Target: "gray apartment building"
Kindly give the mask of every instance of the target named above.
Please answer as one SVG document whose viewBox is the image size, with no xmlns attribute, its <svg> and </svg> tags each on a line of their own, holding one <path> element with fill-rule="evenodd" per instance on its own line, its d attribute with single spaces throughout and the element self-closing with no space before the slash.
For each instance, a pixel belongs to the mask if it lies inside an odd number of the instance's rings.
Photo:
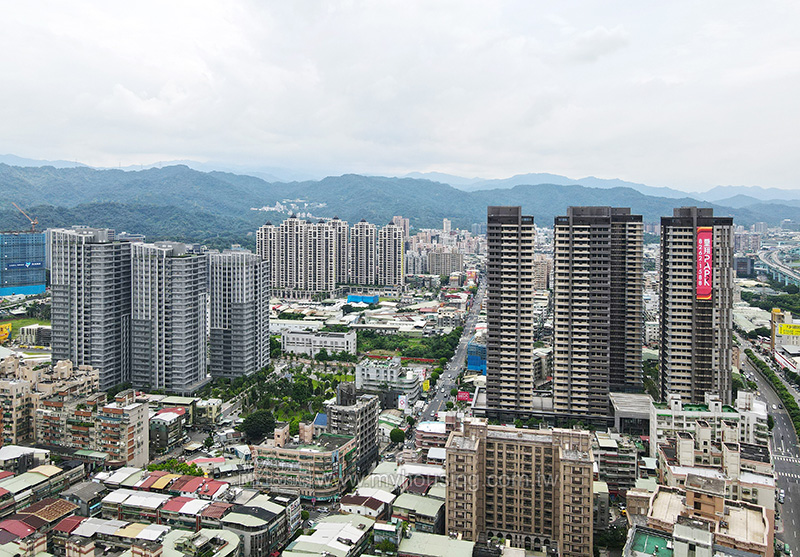
<svg viewBox="0 0 800 557">
<path fill-rule="evenodd" d="M 674 209 L 673 217 L 661 217 L 660 289 L 660 336 L 661 346 L 659 383 L 662 402 L 667 400 L 670 394 L 679 394 L 684 402 L 702 404 L 706 393 L 718 394 L 724 404 L 730 404 L 732 393 L 732 341 L 733 265 L 733 219 L 729 217 L 714 217 L 711 208 L 684 207 Z"/>
<path fill-rule="evenodd" d="M 554 409 L 557 414 L 574 418 L 607 416 L 609 412 L 609 391 L 640 392 L 642 384 L 643 309 L 643 224 L 641 215 L 632 215 L 629 208 L 599 207 L 569 207 L 566 216 L 556 216 L 554 224 L 554 343 L 553 349 Z"/>
<path fill-rule="evenodd" d="M 327 433 L 355 436 L 358 453 L 358 470 L 357 474 L 359 478 L 371 470 L 372 466 L 378 459 L 378 417 L 381 411 L 379 397 L 375 395 L 365 394 L 358 397 L 353 405 L 343 405 L 341 398 L 337 397 L 337 404 L 329 405 L 326 410 L 327 416 Z"/>
<path fill-rule="evenodd" d="M 132 302 L 131 307 L 131 377 L 134 387 L 150 390 L 161 389 L 171 393 L 191 394 L 208 381 L 206 366 L 207 351 L 206 346 L 207 259 L 205 254 L 189 254 L 182 243 L 158 242 L 153 244 L 137 243 L 131 245 Z"/>
<path fill-rule="evenodd" d="M 213 251 L 208 253 L 208 278 L 209 300 L 210 338 L 209 344 L 210 362 L 209 370 L 214 377 L 234 378 L 251 374 L 269 364 L 269 300 L 270 290 L 268 262 L 248 250 L 236 249 L 221 252 Z"/>
<path fill-rule="evenodd" d="M 100 389 L 105 390 L 130 379 L 131 289 L 131 243 L 115 241 L 114 230 L 82 227 L 75 227 L 68 229 L 51 229 L 47 231 L 47 259 L 51 274 L 52 308 L 52 361 L 71 360 L 75 366 L 90 365 L 100 371 Z"/>
<path fill-rule="evenodd" d="M 516 417 L 529 416 L 534 410 L 536 372 L 538 356 L 534 352 L 535 337 L 533 261 L 535 238 L 534 217 L 522 215 L 521 207 L 489 206 L 487 220 L 487 246 L 488 250 L 487 271 L 487 414 L 493 417 L 512 420 Z"/>
</svg>

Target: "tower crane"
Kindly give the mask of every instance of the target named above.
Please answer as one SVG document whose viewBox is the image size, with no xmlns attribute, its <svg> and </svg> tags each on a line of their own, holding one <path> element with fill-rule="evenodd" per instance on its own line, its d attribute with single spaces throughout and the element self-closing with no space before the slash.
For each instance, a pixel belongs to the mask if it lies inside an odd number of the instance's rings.
<svg viewBox="0 0 800 557">
<path fill-rule="evenodd" d="M 12 202 L 12 206 L 13 205 L 30 221 L 31 227 L 31 232 L 35 232 L 35 227 L 37 223 L 38 225 L 38 219 L 33 219 L 14 202 Z"/>
</svg>

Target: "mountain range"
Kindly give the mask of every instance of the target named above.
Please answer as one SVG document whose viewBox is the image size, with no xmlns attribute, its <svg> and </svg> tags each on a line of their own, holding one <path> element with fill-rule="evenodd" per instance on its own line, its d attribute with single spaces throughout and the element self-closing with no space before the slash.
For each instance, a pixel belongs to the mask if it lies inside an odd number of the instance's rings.
<svg viewBox="0 0 800 557">
<path fill-rule="evenodd" d="M 450 218 L 456 227 L 469 228 L 471 224 L 485 222 L 487 205 L 522 205 L 524 213 L 534 215 L 537 225 L 551 227 L 555 216 L 564 214 L 568 205 L 604 205 L 630 207 L 634 213 L 642 214 L 646 222 L 658 222 L 661 216 L 671 215 L 674 207 L 689 205 L 713 207 L 717 215 L 734 217 L 736 224 L 749 225 L 760 220 L 776 226 L 785 218 L 800 222 L 800 199 L 771 199 L 739 192 L 711 203 L 680 192 L 614 180 L 587 179 L 587 184 L 564 183 L 567 178 L 540 174 L 497 181 L 458 182 L 458 187 L 443 182 L 447 175 L 430 175 L 399 178 L 350 174 L 322 179 L 289 182 L 271 181 L 255 176 L 218 171 L 204 172 L 180 165 L 134 171 L 117 169 L 103 170 L 87 167 L 15 166 L 0 163 L 0 225 L 0 229 L 27 229 L 27 220 L 10 204 L 13 200 L 38 219 L 40 228 L 78 224 L 105 226 L 146 234 L 149 238 L 205 242 L 221 248 L 233 241 L 253 246 L 255 229 L 267 220 L 280 221 L 294 211 L 316 219 L 337 216 L 352 223 L 363 218 L 382 226 L 395 215 L 409 217 L 413 228 L 440 227 L 443 218 Z M 523 183 L 543 180 L 560 183 Z M 762 190 L 764 194 L 777 195 L 771 190 Z"/>
</svg>

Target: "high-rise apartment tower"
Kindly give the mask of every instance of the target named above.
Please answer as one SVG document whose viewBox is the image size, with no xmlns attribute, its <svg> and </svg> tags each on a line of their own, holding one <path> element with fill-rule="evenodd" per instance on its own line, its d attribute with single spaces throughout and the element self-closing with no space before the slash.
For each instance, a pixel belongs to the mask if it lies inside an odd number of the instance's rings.
<svg viewBox="0 0 800 557">
<path fill-rule="evenodd" d="M 100 389 L 107 390 L 130 379 L 131 288 L 131 243 L 115 241 L 114 230 L 75 227 L 70 229 L 48 229 L 47 234 L 47 252 L 51 275 L 52 309 L 52 361 L 71 360 L 75 366 L 90 365 L 100 371 Z"/>
<path fill-rule="evenodd" d="M 711 208 L 682 207 L 674 209 L 673 217 L 661 217 L 660 290 L 660 334 L 661 348 L 659 378 L 661 397 L 664 402 L 670 394 L 679 394 L 685 402 L 703 403 L 705 393 L 717 393 L 724 404 L 730 404 L 732 393 L 731 359 L 732 350 L 733 250 L 733 219 L 729 217 L 714 217 Z"/>
<path fill-rule="evenodd" d="M 377 281 L 380 286 L 401 286 L 405 283 L 404 270 L 404 235 L 403 230 L 394 223 L 391 222 L 380 229 L 378 233 L 377 250 Z"/>
<path fill-rule="evenodd" d="M 269 364 L 270 343 L 269 338 L 269 297 L 270 289 L 268 263 L 260 257 L 247 250 L 237 249 L 208 253 L 208 270 L 210 337 L 209 347 L 211 376 L 233 378 L 251 374 Z"/>
<path fill-rule="evenodd" d="M 632 215 L 630 209 L 606 207 L 569 207 L 566 216 L 556 216 L 554 226 L 554 351 L 553 368 L 555 413 L 567 416 L 606 416 L 609 411 L 609 391 L 640 392 L 642 383 L 643 304 L 643 225 L 641 215 Z"/>
<path fill-rule="evenodd" d="M 537 357 L 534 353 L 535 333 L 533 263 L 535 236 L 534 220 L 532 216 L 523 216 L 520 207 L 489 206 L 487 221 L 487 243 L 488 251 L 487 274 L 487 414 L 504 419 L 513 419 L 519 416 L 529 416 L 534 410 L 534 397 Z"/>
<path fill-rule="evenodd" d="M 206 343 L 207 262 L 205 254 L 189 254 L 182 243 L 158 242 L 153 244 L 141 243 L 132 244 L 131 365 L 133 387 L 149 390 L 162 389 L 171 393 L 190 394 L 207 382 L 206 360 L 207 356 Z"/>
</svg>

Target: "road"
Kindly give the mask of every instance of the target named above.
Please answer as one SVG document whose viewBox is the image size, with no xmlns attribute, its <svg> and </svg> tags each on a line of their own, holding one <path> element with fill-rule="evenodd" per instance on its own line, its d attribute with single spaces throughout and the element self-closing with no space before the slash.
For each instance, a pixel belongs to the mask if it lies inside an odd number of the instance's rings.
<svg viewBox="0 0 800 557">
<path fill-rule="evenodd" d="M 783 250 L 788 249 L 794 249 L 794 245 L 786 248 L 781 248 L 764 252 L 763 251 L 758 254 L 759 259 L 766 265 L 773 267 L 796 281 L 800 281 L 800 276 L 796 271 L 796 269 L 788 266 L 781 262 L 779 253 Z"/>
<path fill-rule="evenodd" d="M 456 379 L 462 370 L 466 357 L 467 345 L 474 333 L 474 329 L 477 324 L 482 300 L 485 294 L 485 283 L 481 282 L 464 326 L 464 332 L 453 357 L 448 363 L 437 383 L 435 394 L 423 411 L 421 421 L 430 421 L 435 419 L 438 412 L 446 409 L 446 403 L 451 397 L 450 392 L 452 388 L 456 386 Z"/>
<path fill-rule="evenodd" d="M 759 399 L 766 403 L 775 423 L 772 433 L 772 450 L 775 469 L 778 477 L 777 488 L 785 490 L 785 501 L 784 505 L 776 504 L 776 509 L 781 509 L 781 520 L 776 522 L 777 538 L 787 543 L 794 549 L 800 548 L 800 533 L 797 528 L 800 521 L 800 453 L 798 449 L 798 438 L 787 412 L 781 408 L 782 403 L 767 379 L 760 375 L 742 350 L 742 370 L 753 374 L 760 394 Z M 787 384 L 790 391 L 797 399 L 800 395 L 795 389 Z M 754 349 L 748 342 L 740 339 L 743 347 Z"/>
</svg>

